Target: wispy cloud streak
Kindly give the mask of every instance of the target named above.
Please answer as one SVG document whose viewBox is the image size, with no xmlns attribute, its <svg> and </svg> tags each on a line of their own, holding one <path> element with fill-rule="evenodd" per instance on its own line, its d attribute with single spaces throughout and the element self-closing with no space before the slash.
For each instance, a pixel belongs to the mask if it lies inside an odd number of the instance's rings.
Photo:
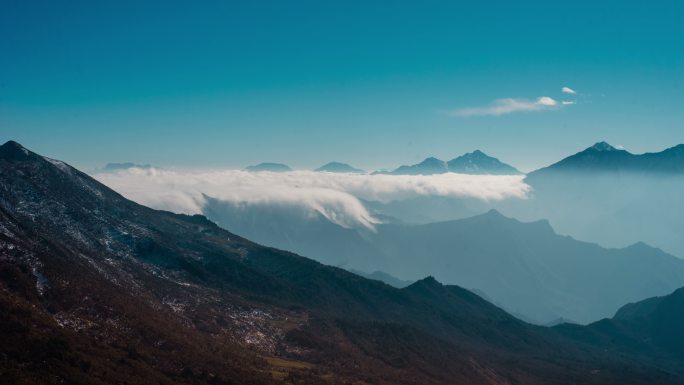
<svg viewBox="0 0 684 385">
<path fill-rule="evenodd" d="M 498 99 L 487 106 L 479 107 L 470 107 L 453 110 L 448 112 L 448 115 L 460 117 L 483 116 L 498 116 L 518 112 L 542 111 L 556 108 L 560 103 L 553 98 L 546 96 L 542 96 L 534 100 L 510 98 Z"/>
</svg>

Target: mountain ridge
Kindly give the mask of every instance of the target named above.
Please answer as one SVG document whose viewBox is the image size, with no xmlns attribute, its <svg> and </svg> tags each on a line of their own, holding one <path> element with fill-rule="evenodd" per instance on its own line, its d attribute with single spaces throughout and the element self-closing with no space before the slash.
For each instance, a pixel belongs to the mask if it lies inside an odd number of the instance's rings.
<svg viewBox="0 0 684 385">
<path fill-rule="evenodd" d="M 647 173 L 679 173 L 684 172 L 684 144 L 679 144 L 658 152 L 634 154 L 622 149 L 615 148 L 606 142 L 602 141 L 552 164 L 529 173 L 526 179 L 535 184 L 544 175 L 551 175 L 555 172 L 580 172 L 591 173 L 600 172 L 615 173 L 624 172 Z"/>
<path fill-rule="evenodd" d="M 25 155 L 0 157 L 0 270 L 1 336 L 3 341 L 0 368 L 12 382 L 39 383 L 47 376 L 63 382 L 100 383 L 230 383 L 263 384 L 278 383 L 283 377 L 294 383 L 366 382 L 384 384 L 444 384 L 448 383 L 491 384 L 492 375 L 502 382 L 571 384 L 593 382 L 589 368 L 600 367 L 603 378 L 642 384 L 654 381 L 684 384 L 684 376 L 638 363 L 637 357 L 610 357 L 598 349 L 586 349 L 554 331 L 525 324 L 465 289 L 441 284 L 429 278 L 402 290 L 283 251 L 260 246 L 216 226 L 203 216 L 188 216 L 150 209 L 130 201 L 74 168 L 19 150 Z"/>
</svg>

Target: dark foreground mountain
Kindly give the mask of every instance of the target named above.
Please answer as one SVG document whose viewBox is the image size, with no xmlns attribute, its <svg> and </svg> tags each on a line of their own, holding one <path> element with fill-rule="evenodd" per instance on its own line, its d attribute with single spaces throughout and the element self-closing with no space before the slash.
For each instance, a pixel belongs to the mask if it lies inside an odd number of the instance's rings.
<svg viewBox="0 0 684 385">
<path fill-rule="evenodd" d="M 324 384 L 621 384 L 684 383 L 677 366 L 644 365 L 641 353 L 609 352 L 586 343 L 577 343 L 553 330 L 524 324 L 469 291 L 425 278 L 402 290 L 282 251 L 260 246 L 221 229 L 203 217 L 178 215 L 139 206 L 64 163 L 39 156 L 11 141 L 0 147 L 0 327 L 0 374 L 4 383 L 45 384 L 69 383 L 80 384 L 258 384 L 281 383 Z"/>
<path fill-rule="evenodd" d="M 455 158 L 447 162 L 441 160 L 433 157 L 428 158 L 417 164 L 413 165 L 404 165 L 387 174 L 400 175 L 430 175 L 451 172 L 465 174 L 490 175 L 513 175 L 522 174 L 518 170 L 511 166 L 485 154 L 480 149 Z"/>
<path fill-rule="evenodd" d="M 563 325 L 555 326 L 557 330 L 575 339 L 584 341 L 593 345 L 623 351 L 639 352 L 641 354 L 647 352 L 646 357 L 659 357 L 661 365 L 664 359 L 674 363 L 684 358 L 684 301 L 684 288 L 680 288 L 668 295 L 660 297 L 655 297 L 634 303 L 628 304 L 619 309 L 611 319 L 605 319 L 584 327 L 578 327 L 574 325 Z"/>
</svg>

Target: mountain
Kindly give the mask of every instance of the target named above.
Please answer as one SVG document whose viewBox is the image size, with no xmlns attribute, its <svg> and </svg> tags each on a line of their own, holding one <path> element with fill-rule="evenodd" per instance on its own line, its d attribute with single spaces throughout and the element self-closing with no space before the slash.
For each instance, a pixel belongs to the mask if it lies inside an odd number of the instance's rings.
<svg viewBox="0 0 684 385">
<path fill-rule="evenodd" d="M 315 171 L 321 172 L 344 173 L 365 173 L 365 171 L 360 169 L 355 168 L 346 163 L 334 162 L 330 162 L 316 169 Z"/>
<path fill-rule="evenodd" d="M 435 222 L 439 222 L 470 217 L 486 212 L 493 207 L 492 202 L 484 201 L 474 197 L 457 197 L 427 195 L 395 200 L 384 202 L 361 200 L 363 204 L 373 216 L 385 223 L 393 222 L 400 223 L 425 224 Z"/>
<path fill-rule="evenodd" d="M 684 383 L 684 377 L 678 370 L 643 364 L 644 356 L 608 353 L 587 343 L 573 340 L 552 329 L 532 326 L 516 319 L 471 292 L 427 277 L 401 290 L 287 252 L 264 247 L 223 230 L 202 216 L 188 216 L 150 209 L 130 201 L 67 164 L 35 154 L 13 141 L 0 146 L 0 323 L 0 370 L 4 382 L 31 384 L 54 383 L 272 384 L 276 383 L 471 384 Z"/>
<path fill-rule="evenodd" d="M 625 150 L 616 148 L 605 142 L 599 142 L 584 150 L 549 166 L 529 173 L 527 179 L 533 183 L 543 176 L 559 172 L 607 173 L 684 173 L 684 143 L 657 153 L 633 154 Z"/>
<path fill-rule="evenodd" d="M 229 229 L 241 236 L 272 247 L 295 251 L 300 255 L 316 259 L 322 263 L 347 269 L 351 267 L 364 271 L 386 268 L 386 264 L 382 262 L 381 253 L 356 230 L 346 228 L 329 220 L 319 213 L 309 211 L 302 207 L 276 204 L 250 204 L 226 201 L 206 196 L 202 213 L 223 228 Z"/>
<path fill-rule="evenodd" d="M 464 154 L 447 162 L 447 165 L 450 172 L 466 174 L 480 174 L 503 175 L 517 175 L 522 173 L 515 168 L 494 158 L 487 155 L 479 150 L 475 150 L 474 152 Z"/>
<path fill-rule="evenodd" d="M 647 299 L 634 303 L 628 304 L 619 309 L 612 318 L 599 321 L 585 327 L 580 327 L 573 325 L 560 325 L 553 328 L 574 339 L 581 340 L 614 352 L 618 351 L 645 355 L 647 362 L 652 362 L 664 366 L 677 366 L 684 357 L 684 331 L 681 326 L 684 322 L 684 288 L 680 288 L 667 295 Z M 653 359 L 654 355 L 658 357 L 657 361 Z"/>
<path fill-rule="evenodd" d="M 441 281 L 481 290 L 497 303 L 509 310 L 541 322 L 546 322 L 559 317 L 586 323 L 610 315 L 622 304 L 656 295 L 662 295 L 684 284 L 684 261 L 661 251 L 641 243 L 622 249 L 609 249 L 556 234 L 547 221 L 524 223 L 506 217 L 493 210 L 485 214 L 465 219 L 420 225 L 380 225 L 370 239 L 373 245 L 382 251 L 389 266 L 383 271 L 403 279 L 413 279 L 417 276 L 431 274 Z"/>
<path fill-rule="evenodd" d="M 312 218 L 273 208 L 241 206 L 237 211 L 233 204 L 210 201 L 203 212 L 218 224 L 266 245 L 288 249 L 323 262 L 350 269 L 365 271 L 379 270 L 403 280 L 416 280 L 431 274 L 440 281 L 484 292 L 498 305 L 513 313 L 542 324 L 561 318 L 587 323 L 611 315 L 625 303 L 667 293 L 684 284 L 684 261 L 655 248 L 639 243 L 621 249 L 610 249 L 557 234 L 547 221 L 522 222 L 506 217 L 494 210 L 468 218 L 419 225 L 394 223 L 376 225 L 374 231 L 343 228 L 322 217 Z"/>
<path fill-rule="evenodd" d="M 447 162 L 441 160 L 433 157 L 428 158 L 417 164 L 409 166 L 401 166 L 388 174 L 398 175 L 426 175 L 439 174 L 448 172 L 483 175 L 487 174 L 496 175 L 516 175 L 522 173 L 513 167 L 485 154 L 478 149 L 473 152 L 464 154 Z"/>
<path fill-rule="evenodd" d="M 668 295 L 649 299 L 626 305 L 619 310 L 613 318 L 614 321 L 632 329 L 637 337 L 635 340 L 642 341 L 647 341 L 655 347 L 674 355 L 679 358 L 684 358 L 684 331 L 681 327 L 684 323 L 684 288 L 681 288 Z"/>
<path fill-rule="evenodd" d="M 637 155 L 615 148 L 604 142 L 600 142 L 580 152 L 551 165 L 528 174 L 524 181 L 532 187 L 530 199 L 516 202 L 506 202 L 498 207 L 505 214 L 526 220 L 545 218 L 551 221 L 559 232 L 612 247 L 621 247 L 640 240 L 680 257 L 684 257 L 684 238 L 679 230 L 684 227 L 684 202 L 680 197 L 684 187 L 684 145 L 678 145 L 660 152 Z"/>
<path fill-rule="evenodd" d="M 271 172 L 287 172 L 293 170 L 289 166 L 280 163 L 276 163 L 264 162 L 265 163 L 260 163 L 256 165 L 252 165 L 245 168 L 245 171 L 254 172 L 268 171 Z"/>
<path fill-rule="evenodd" d="M 406 166 L 408 165 L 403 165 L 388 174 L 399 175 L 426 175 L 439 174 L 448 172 L 448 168 L 446 162 L 439 159 L 433 157 L 429 157 L 424 160 L 420 163 L 414 165 Z"/>
</svg>

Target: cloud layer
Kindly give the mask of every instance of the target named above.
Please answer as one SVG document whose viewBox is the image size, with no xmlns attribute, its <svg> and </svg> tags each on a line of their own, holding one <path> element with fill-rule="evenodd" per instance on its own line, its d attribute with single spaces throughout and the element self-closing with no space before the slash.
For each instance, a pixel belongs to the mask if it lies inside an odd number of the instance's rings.
<svg viewBox="0 0 684 385">
<path fill-rule="evenodd" d="M 460 117 L 483 116 L 498 116 L 516 112 L 531 111 L 541 111 L 556 108 L 560 103 L 553 98 L 546 96 L 542 96 L 534 100 L 510 98 L 498 99 L 489 105 L 482 107 L 473 107 L 458 109 L 449 112 L 450 115 Z"/>
<path fill-rule="evenodd" d="M 359 199 L 386 202 L 420 196 L 443 196 L 498 200 L 510 198 L 524 199 L 531 188 L 523 182 L 524 176 L 467 175 L 450 173 L 431 176 L 346 174 L 323 173 L 310 171 L 296 171 L 283 173 L 261 172 L 256 173 L 236 170 L 184 171 L 133 168 L 112 173 L 94 174 L 95 178 L 132 200 L 154 208 L 189 214 L 202 213 L 207 196 L 221 200 L 248 205 L 291 205 L 313 213 L 320 213 L 333 222 L 346 227 L 362 226 L 371 228 L 378 222 L 363 205 Z"/>
</svg>

